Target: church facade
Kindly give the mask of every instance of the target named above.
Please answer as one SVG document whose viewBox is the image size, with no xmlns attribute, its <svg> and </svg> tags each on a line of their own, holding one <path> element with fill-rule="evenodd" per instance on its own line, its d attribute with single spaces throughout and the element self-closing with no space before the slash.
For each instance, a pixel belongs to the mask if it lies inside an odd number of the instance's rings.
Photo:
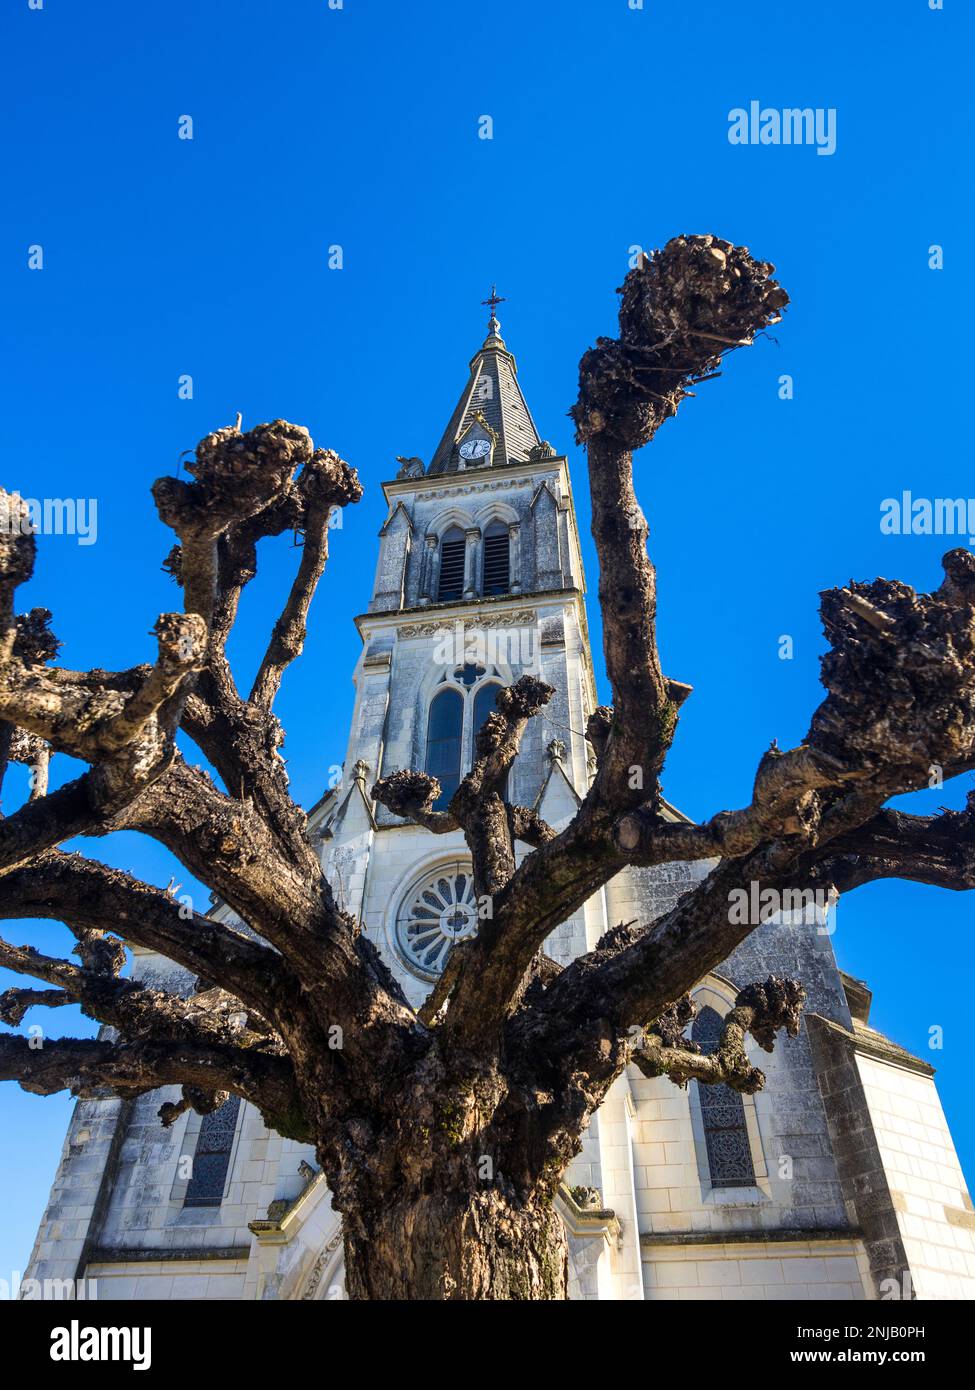
<svg viewBox="0 0 975 1390">
<path fill-rule="evenodd" d="M 870 1027 L 870 989 L 837 968 L 830 919 L 811 908 L 764 924 L 693 992 L 700 1007 L 691 1035 L 708 1050 L 740 987 L 774 972 L 801 978 L 809 995 L 801 1033 L 760 1057 L 768 1087 L 755 1097 L 692 1082 L 685 1091 L 631 1069 L 615 1083 L 565 1178 L 558 1205 L 570 1238 L 570 1296 L 581 1299 L 975 1299 L 975 1216 L 929 1066 Z M 516 365 L 493 314 L 463 391 L 429 466 L 408 458 L 384 489 L 388 504 L 371 602 L 356 621 L 362 640 L 353 717 L 342 778 L 310 813 L 309 825 L 338 898 L 378 947 L 417 1006 L 435 982 L 453 942 L 477 932 L 479 913 L 462 833 L 434 837 L 372 802 L 370 786 L 398 768 L 423 768 L 439 776 L 446 800 L 471 763 L 474 737 L 500 689 L 528 670 L 542 676 L 557 693 L 530 725 L 508 782 L 511 797 L 559 828 L 576 812 L 594 770 L 583 730 L 597 701 L 586 620 L 584 576 L 567 460 L 540 437 L 520 387 Z M 94 1280 L 98 1299 L 343 1299 L 342 1227 L 311 1149 L 267 1132 L 253 1108 L 233 1098 L 210 1117 L 186 1112 L 166 1131 L 156 1113 L 172 1089 L 133 1100 L 78 1101 L 26 1278 Z M 552 935 L 545 950 L 561 963 L 590 948 L 616 922 L 655 919 L 711 867 L 676 864 L 622 872 Z M 137 950 L 132 972 L 165 988 L 188 992 L 195 981 L 162 957 Z M 212 915 L 234 920 L 219 902 Z"/>
</svg>

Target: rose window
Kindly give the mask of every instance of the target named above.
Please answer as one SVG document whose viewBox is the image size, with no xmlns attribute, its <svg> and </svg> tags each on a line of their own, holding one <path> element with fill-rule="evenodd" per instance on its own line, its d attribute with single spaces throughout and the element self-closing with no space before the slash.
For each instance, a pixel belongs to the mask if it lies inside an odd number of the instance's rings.
<svg viewBox="0 0 975 1390">
<path fill-rule="evenodd" d="M 472 877 L 468 865 L 455 864 L 441 870 L 412 889 L 405 899 L 396 924 L 397 946 L 407 965 L 422 978 L 433 980 L 441 973 L 454 942 L 475 936 L 478 924 L 477 909 Z"/>
</svg>

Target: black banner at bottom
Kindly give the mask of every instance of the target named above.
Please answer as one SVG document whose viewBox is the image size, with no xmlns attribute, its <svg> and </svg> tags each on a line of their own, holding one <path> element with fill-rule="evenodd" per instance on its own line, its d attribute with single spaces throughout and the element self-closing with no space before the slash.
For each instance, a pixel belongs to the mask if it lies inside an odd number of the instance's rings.
<svg viewBox="0 0 975 1390">
<path fill-rule="evenodd" d="M 798 1366 L 820 1367 L 868 1365 L 915 1369 L 955 1365 L 970 1334 L 972 1315 L 966 1302 L 763 1302 L 760 1308 L 747 1302 L 649 1302 L 641 1303 L 446 1305 L 439 1316 L 429 1304 L 422 1311 L 424 1332 L 469 1333 L 469 1351 L 478 1376 L 517 1373 L 518 1345 L 531 1357 L 579 1373 L 581 1356 L 598 1356 L 618 1343 L 604 1341 L 623 1330 L 628 1338 L 650 1337 L 654 1356 L 673 1354 L 689 1365 L 734 1353 L 734 1359 L 760 1354 L 766 1373 Z M 27 1370 L 50 1368 L 54 1381 L 81 1373 L 174 1376 L 205 1360 L 219 1365 L 220 1374 L 279 1375 L 287 1368 L 300 1378 L 324 1369 L 329 1338 L 356 1336 L 354 1358 L 373 1374 L 386 1363 L 398 1375 L 414 1361 L 417 1308 L 412 1304 L 397 1304 L 309 1303 L 28 1301 L 0 1303 L 0 1334 Z M 628 1342 L 628 1357 L 641 1355 L 639 1342 Z M 349 1343 L 334 1350 L 343 1357 L 353 1352 Z M 384 1337 L 376 1338 L 377 1318 L 382 1318 Z M 395 1337 L 400 1316 L 405 1339 Z"/>
</svg>

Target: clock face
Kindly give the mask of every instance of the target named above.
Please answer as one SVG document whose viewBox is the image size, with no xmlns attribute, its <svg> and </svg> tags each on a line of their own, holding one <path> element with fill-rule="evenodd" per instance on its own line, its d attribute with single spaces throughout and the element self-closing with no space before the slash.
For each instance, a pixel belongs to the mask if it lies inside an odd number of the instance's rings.
<svg viewBox="0 0 975 1390">
<path fill-rule="evenodd" d="M 460 455 L 465 459 L 476 459 L 486 457 L 490 450 L 490 442 L 486 439 L 478 438 L 465 441 L 460 447 Z"/>
</svg>

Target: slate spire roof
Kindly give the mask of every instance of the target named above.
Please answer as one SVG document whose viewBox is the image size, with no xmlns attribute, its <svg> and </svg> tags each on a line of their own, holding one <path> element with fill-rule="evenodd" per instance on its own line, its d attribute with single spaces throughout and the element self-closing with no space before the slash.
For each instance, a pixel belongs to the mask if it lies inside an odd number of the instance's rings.
<svg viewBox="0 0 975 1390">
<path fill-rule="evenodd" d="M 457 472 L 460 464 L 458 445 L 479 414 L 497 436 L 492 460 L 495 465 L 526 460 L 529 449 L 542 442 L 517 380 L 517 367 L 500 334 L 500 324 L 492 312 L 485 341 L 470 363 L 470 376 L 428 468 L 428 475 Z"/>
</svg>

